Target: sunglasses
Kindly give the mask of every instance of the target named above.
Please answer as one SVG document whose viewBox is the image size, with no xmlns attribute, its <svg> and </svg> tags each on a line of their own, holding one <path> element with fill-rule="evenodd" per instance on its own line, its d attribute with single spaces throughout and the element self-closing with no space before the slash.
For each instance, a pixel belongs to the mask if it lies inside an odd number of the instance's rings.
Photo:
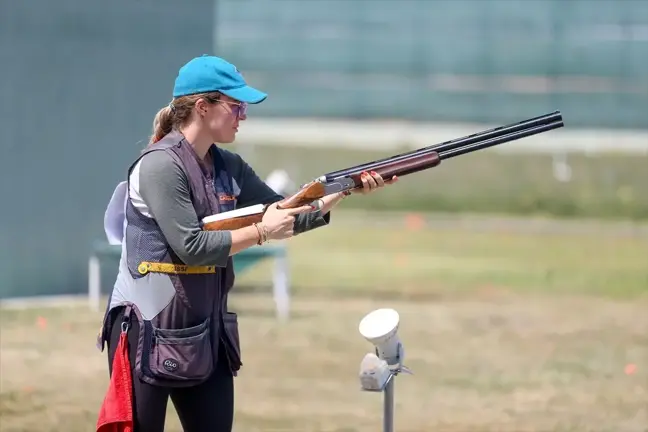
<svg viewBox="0 0 648 432">
<path fill-rule="evenodd" d="M 219 102 L 226 103 L 232 106 L 232 113 L 240 118 L 241 118 L 247 115 L 247 112 L 248 104 L 244 102 L 239 102 L 227 101 L 219 100 Z"/>
</svg>

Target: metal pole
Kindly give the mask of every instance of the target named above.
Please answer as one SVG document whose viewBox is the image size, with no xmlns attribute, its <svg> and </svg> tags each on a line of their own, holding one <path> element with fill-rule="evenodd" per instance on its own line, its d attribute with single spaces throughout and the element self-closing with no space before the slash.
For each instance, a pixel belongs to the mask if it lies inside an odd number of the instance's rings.
<svg viewBox="0 0 648 432">
<path fill-rule="evenodd" d="M 92 255 L 89 259 L 88 266 L 88 295 L 89 307 L 91 311 L 96 312 L 100 310 L 101 294 L 101 267 L 99 259 L 96 255 Z"/>
<path fill-rule="evenodd" d="M 383 426 L 383 432 L 394 432 L 394 385 L 395 375 L 392 375 L 389 380 L 384 390 L 384 403 Z"/>
</svg>

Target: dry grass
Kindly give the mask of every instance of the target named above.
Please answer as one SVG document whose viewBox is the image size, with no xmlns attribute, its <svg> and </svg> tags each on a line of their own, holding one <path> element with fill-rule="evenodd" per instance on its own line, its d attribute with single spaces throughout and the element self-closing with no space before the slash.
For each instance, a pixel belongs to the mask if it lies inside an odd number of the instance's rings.
<svg viewBox="0 0 648 432">
<path fill-rule="evenodd" d="M 398 308 L 403 318 L 401 334 L 406 345 L 407 363 L 416 375 L 399 377 L 396 384 L 396 422 L 398 431 L 539 431 L 648 432 L 648 230 L 645 225 L 571 224 L 537 221 L 405 218 L 366 219 L 357 214 L 337 212 L 332 226 L 294 239 L 290 243 L 294 299 L 292 321 L 282 325 L 274 319 L 272 299 L 268 293 L 244 293 L 245 286 L 267 285 L 270 263 L 265 263 L 239 278 L 239 293 L 229 303 L 240 315 L 244 367 L 236 382 L 236 431 L 376 431 L 381 429 L 382 402 L 379 394 L 360 392 L 357 374 L 360 360 L 371 348 L 357 333 L 358 321 L 371 309 L 385 306 Z M 106 357 L 93 346 L 101 316 L 81 306 L 0 311 L 0 431 L 93 431 L 97 412 L 108 382 Z M 171 403 L 167 431 L 180 431 Z"/>
<path fill-rule="evenodd" d="M 295 299 L 293 320 L 283 326 L 273 318 L 271 298 L 260 294 L 236 296 L 231 305 L 240 313 L 245 365 L 237 382 L 236 431 L 375 431 L 380 429 L 381 395 L 361 392 L 357 379 L 358 362 L 371 347 L 357 335 L 357 324 L 363 314 L 376 307 L 397 307 L 403 318 L 402 337 L 406 345 L 407 362 L 416 375 L 398 377 L 396 421 L 400 431 L 645 431 L 648 426 L 648 318 L 646 301 L 614 301 L 580 297 L 556 300 L 508 295 L 495 298 L 417 303 L 362 300 Z M 83 305 L 74 309 L 62 308 L 2 312 L 1 413 L 2 432 L 33 431 L 92 431 L 97 411 L 107 384 L 106 359 L 93 346 L 99 315 L 88 313 Z M 180 431 L 172 407 L 169 411 L 168 431 Z M 636 371 L 626 370 L 627 364 L 636 364 Z"/>
</svg>

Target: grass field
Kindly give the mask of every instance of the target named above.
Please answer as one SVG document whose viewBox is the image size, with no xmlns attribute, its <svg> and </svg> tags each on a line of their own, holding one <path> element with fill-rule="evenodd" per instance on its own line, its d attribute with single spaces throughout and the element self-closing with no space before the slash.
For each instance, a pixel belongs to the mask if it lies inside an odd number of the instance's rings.
<svg viewBox="0 0 648 432">
<path fill-rule="evenodd" d="M 236 382 L 236 431 L 380 431 L 381 395 L 360 392 L 357 374 L 360 360 L 372 347 L 357 334 L 357 324 L 364 314 L 376 307 L 395 307 L 402 315 L 401 335 L 406 347 L 407 363 L 416 375 L 399 377 L 396 386 L 396 423 L 398 431 L 613 431 L 644 432 L 648 430 L 648 229 L 643 225 L 466 218 L 459 220 L 408 215 L 365 222 L 361 217 L 338 214 L 333 226 L 293 239 L 290 244 L 294 296 L 291 322 L 281 324 L 274 319 L 272 298 L 263 291 L 267 285 L 266 264 L 238 278 L 240 294 L 232 296 L 231 308 L 240 314 L 244 366 Z M 3 310 L 0 319 L 0 431 L 5 432 L 30 431 L 93 431 L 97 411 L 108 381 L 105 356 L 93 347 L 100 316 L 81 306 Z M 180 431 L 171 404 L 167 431 Z"/>
<path fill-rule="evenodd" d="M 624 297 L 648 294 L 648 224 L 586 221 L 561 221 L 539 218 L 535 219 L 452 215 L 436 216 L 414 213 L 383 214 L 377 220 L 372 212 L 350 211 L 333 214 L 331 226 L 293 239 L 290 243 L 294 291 L 300 294 L 368 295 L 407 299 L 431 299 L 469 295 L 479 292 L 510 291 L 514 292 L 559 295 L 579 294 Z M 241 283 L 261 284 L 272 265 L 267 262 L 239 279 Z"/>
</svg>

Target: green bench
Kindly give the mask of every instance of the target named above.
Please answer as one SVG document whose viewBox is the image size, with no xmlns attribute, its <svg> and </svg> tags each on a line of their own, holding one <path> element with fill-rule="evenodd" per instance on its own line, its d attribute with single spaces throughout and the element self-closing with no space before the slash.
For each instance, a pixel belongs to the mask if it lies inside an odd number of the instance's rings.
<svg viewBox="0 0 648 432">
<path fill-rule="evenodd" d="M 289 273 L 286 247 L 281 243 L 280 245 L 266 245 L 249 248 L 235 255 L 233 261 L 236 274 L 241 274 L 266 259 L 273 259 L 274 263 L 272 275 L 273 296 L 276 308 L 277 318 L 284 320 L 288 318 L 290 301 L 289 292 Z M 106 259 L 119 260 L 121 253 L 121 245 L 114 245 L 102 240 L 93 244 L 92 251 L 88 263 L 88 293 L 90 308 L 94 311 L 100 311 L 102 290 L 101 283 L 101 263 Z"/>
</svg>

